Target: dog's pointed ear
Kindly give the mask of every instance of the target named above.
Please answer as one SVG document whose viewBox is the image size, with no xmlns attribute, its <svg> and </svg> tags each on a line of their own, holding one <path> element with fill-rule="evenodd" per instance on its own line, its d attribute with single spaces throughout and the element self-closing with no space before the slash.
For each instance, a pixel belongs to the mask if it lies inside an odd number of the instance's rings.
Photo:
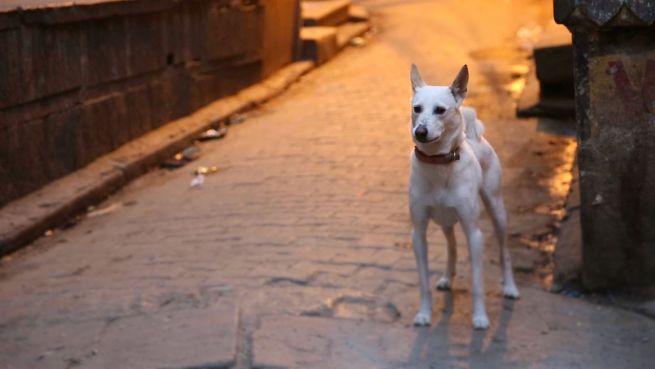
<svg viewBox="0 0 655 369">
<path fill-rule="evenodd" d="M 425 86 L 426 85 L 424 81 L 422 79 L 418 70 L 417 66 L 413 63 L 411 66 L 410 78 L 412 86 L 412 89 L 414 93 L 420 88 Z"/>
<path fill-rule="evenodd" d="M 452 93 L 458 106 L 462 103 L 467 93 L 467 88 L 469 76 L 468 68 L 465 63 L 460 70 L 457 76 L 450 87 Z"/>
</svg>

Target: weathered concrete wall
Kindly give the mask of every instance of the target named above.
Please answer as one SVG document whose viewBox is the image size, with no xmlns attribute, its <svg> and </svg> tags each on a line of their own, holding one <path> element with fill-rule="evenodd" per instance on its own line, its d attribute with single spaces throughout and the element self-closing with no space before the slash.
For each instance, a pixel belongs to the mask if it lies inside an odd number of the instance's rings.
<svg viewBox="0 0 655 369">
<path fill-rule="evenodd" d="M 574 34 L 575 43 L 588 45 L 585 52 L 576 47 L 578 75 L 587 77 L 579 79 L 578 90 L 588 93 L 579 103 L 579 151 L 582 233 L 584 242 L 583 251 L 583 282 L 587 288 L 609 287 L 627 284 L 642 284 L 655 283 L 655 157 L 655 53 L 655 32 L 621 29 L 592 35 Z M 598 38 L 591 43 L 589 37 Z"/>
<path fill-rule="evenodd" d="M 575 74 L 576 110 L 578 125 L 578 156 L 581 198 L 582 258 L 582 283 L 588 289 L 610 288 L 625 285 L 646 285 L 655 283 L 655 164 L 655 26 L 655 7 L 643 7 L 641 3 L 616 0 L 595 3 L 585 0 L 556 1 L 556 15 L 558 22 L 566 24 L 573 34 Z"/>
<path fill-rule="evenodd" d="M 181 117 L 218 98 L 229 95 L 269 74 L 292 60 L 297 34 L 297 1 L 253 0 L 189 0 L 180 2 L 171 0 L 130 0 L 95 4 L 0 11 L 0 145 L 0 206 L 80 167 L 136 137 L 169 121 Z M 265 52 L 273 43 L 278 53 Z"/>
</svg>

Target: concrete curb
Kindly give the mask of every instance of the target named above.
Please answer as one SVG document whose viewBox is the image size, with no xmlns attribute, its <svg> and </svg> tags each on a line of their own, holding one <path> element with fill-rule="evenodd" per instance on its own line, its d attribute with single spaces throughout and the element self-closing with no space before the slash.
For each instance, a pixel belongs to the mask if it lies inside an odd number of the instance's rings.
<svg viewBox="0 0 655 369">
<path fill-rule="evenodd" d="M 301 76 L 315 67 L 315 63 L 311 61 L 300 61 L 289 65 L 263 81 L 241 91 L 235 95 L 218 100 L 186 117 L 173 121 L 135 140 L 100 158 L 83 168 L 69 175 L 59 179 L 24 197 L 10 203 L 0 209 L 0 256 L 10 253 L 26 245 L 43 234 L 49 229 L 62 225 L 69 219 L 86 210 L 88 206 L 95 204 L 131 181 L 188 146 L 204 131 L 234 114 L 251 108 L 280 94 Z"/>
</svg>

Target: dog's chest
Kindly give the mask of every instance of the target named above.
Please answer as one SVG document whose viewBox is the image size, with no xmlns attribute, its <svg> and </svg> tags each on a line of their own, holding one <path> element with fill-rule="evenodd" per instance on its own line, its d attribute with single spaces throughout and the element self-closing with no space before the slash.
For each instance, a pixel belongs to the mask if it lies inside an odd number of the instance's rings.
<svg viewBox="0 0 655 369">
<path fill-rule="evenodd" d="M 430 208 L 430 217 L 433 221 L 442 226 L 450 226 L 454 225 L 457 221 L 457 215 L 454 208 L 445 206 L 436 205 L 431 207 Z"/>
<path fill-rule="evenodd" d="M 453 190 L 447 187 L 432 187 L 426 194 L 424 198 L 425 203 L 428 207 L 430 212 L 430 218 L 440 225 L 447 226 L 456 223 L 457 218 L 453 202 L 454 196 Z"/>
<path fill-rule="evenodd" d="M 436 170 L 432 167 L 428 167 L 428 171 L 418 169 L 413 175 L 410 192 L 413 192 L 412 201 L 416 205 L 428 208 L 430 218 L 442 226 L 449 226 L 456 223 L 457 217 L 455 209 L 459 192 L 455 187 L 455 182 L 449 172 Z"/>
</svg>

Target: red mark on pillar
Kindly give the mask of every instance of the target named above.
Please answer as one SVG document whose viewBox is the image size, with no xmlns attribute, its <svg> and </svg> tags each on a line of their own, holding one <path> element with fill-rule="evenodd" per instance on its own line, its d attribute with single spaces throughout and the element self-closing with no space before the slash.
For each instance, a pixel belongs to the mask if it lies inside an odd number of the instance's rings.
<svg viewBox="0 0 655 369">
<path fill-rule="evenodd" d="M 607 71 L 613 77 L 617 92 L 627 112 L 638 114 L 643 114 L 647 112 L 651 113 L 655 112 L 655 60 L 647 60 L 646 64 L 644 77 L 641 84 L 641 89 L 634 87 L 626 71 L 622 61 L 613 61 L 608 63 L 609 67 Z"/>
<path fill-rule="evenodd" d="M 644 104 L 647 111 L 651 113 L 655 113 L 655 60 L 647 60 L 645 76 L 642 85 L 642 95 Z"/>
</svg>

